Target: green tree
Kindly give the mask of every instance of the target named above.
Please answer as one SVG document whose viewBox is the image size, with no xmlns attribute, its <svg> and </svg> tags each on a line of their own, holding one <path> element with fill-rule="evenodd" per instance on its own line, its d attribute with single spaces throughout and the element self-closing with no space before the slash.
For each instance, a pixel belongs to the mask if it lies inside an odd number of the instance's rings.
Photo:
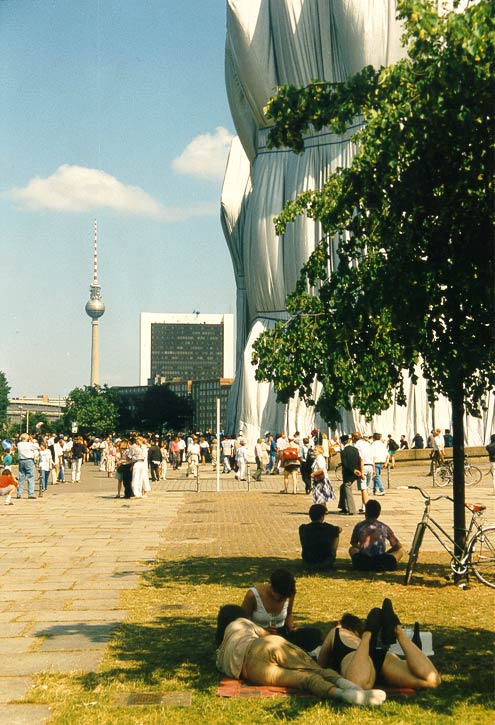
<svg viewBox="0 0 495 725">
<path fill-rule="evenodd" d="M 79 432 L 83 434 L 92 433 L 101 435 L 113 431 L 116 425 L 118 415 L 115 394 L 106 386 L 85 386 L 81 388 L 74 388 L 68 395 L 63 420 L 66 431 L 70 429 L 73 423 L 77 424 Z"/>
<path fill-rule="evenodd" d="M 9 402 L 10 387 L 7 381 L 6 374 L 2 371 L 0 371 L 0 424 L 7 424 L 7 410 Z"/>
<path fill-rule="evenodd" d="M 339 134 L 361 113 L 365 125 L 354 137 L 358 149 L 351 166 L 332 174 L 323 188 L 306 192 L 287 205 L 276 222 L 278 234 L 300 213 L 320 221 L 325 235 L 303 269 L 296 290 L 287 300 L 288 321 L 263 334 L 255 344 L 253 358 L 259 380 L 272 380 L 282 402 L 299 392 L 309 404 L 315 404 L 330 424 L 339 421 L 339 408 L 356 408 L 369 417 L 386 409 L 394 400 L 405 405 L 404 374 L 416 382 L 417 363 L 428 382 L 431 402 L 441 393 L 452 402 L 454 447 L 454 526 L 457 545 L 463 544 L 465 526 L 463 410 L 477 416 L 489 390 L 495 388 L 494 299 L 494 209 L 495 125 L 494 100 L 495 56 L 495 5 L 492 0 L 481 0 L 464 11 L 439 16 L 432 0 L 398 0 L 398 15 L 404 21 L 407 58 L 387 68 L 368 67 L 344 84 L 313 83 L 302 89 L 282 86 L 266 108 L 275 125 L 270 137 L 272 146 L 287 145 L 297 152 L 303 152 L 303 133 L 311 126 L 320 129 L 326 126 Z M 330 245 L 338 240 L 339 268 L 330 275 Z M 314 378 L 321 382 L 324 393 L 314 401 Z"/>
</svg>

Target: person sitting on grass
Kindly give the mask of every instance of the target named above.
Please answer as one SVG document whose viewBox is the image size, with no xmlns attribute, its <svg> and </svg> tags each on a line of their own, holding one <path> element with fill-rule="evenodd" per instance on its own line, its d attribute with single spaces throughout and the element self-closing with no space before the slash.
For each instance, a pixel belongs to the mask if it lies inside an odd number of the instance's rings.
<svg viewBox="0 0 495 725">
<path fill-rule="evenodd" d="M 371 499 L 365 504 L 365 520 L 355 525 L 351 538 L 349 551 L 354 569 L 362 571 L 396 571 L 398 562 L 402 557 L 404 552 L 402 546 L 392 530 L 389 526 L 378 520 L 381 512 L 381 507 L 378 501 Z M 386 550 L 388 540 L 391 549 Z"/>
<path fill-rule="evenodd" d="M 312 658 L 301 649 L 277 635 L 272 633 L 243 617 L 242 609 L 235 605 L 225 605 L 220 608 L 217 619 L 216 641 L 217 649 L 216 664 L 218 669 L 228 677 L 238 679 L 244 678 L 257 685 L 288 687 L 311 693 L 323 699 L 331 699 L 355 705 L 380 705 L 386 698 L 385 691 L 373 689 L 364 690 L 359 686 L 342 677 L 333 669 L 320 667 Z"/>
<path fill-rule="evenodd" d="M 309 510 L 309 516 L 312 522 L 308 524 L 301 524 L 299 528 L 299 536 L 302 548 L 302 559 L 307 569 L 313 571 L 323 571 L 333 568 L 335 561 L 341 527 L 335 526 L 325 522 L 325 517 L 328 513 L 326 506 L 322 504 L 313 504 Z"/>
<path fill-rule="evenodd" d="M 9 467 L 4 467 L 0 475 L 0 496 L 5 496 L 5 505 L 13 505 L 11 498 L 12 494 L 17 491 L 18 483 L 17 479 L 15 479 Z"/>
<path fill-rule="evenodd" d="M 321 648 L 317 662 L 323 667 L 332 667 L 339 671 L 344 677 L 366 689 L 374 687 L 377 682 L 382 686 L 417 689 L 438 687 L 441 681 L 440 675 L 428 657 L 422 652 L 419 631 L 419 624 L 415 624 L 413 641 L 409 639 L 400 625 L 400 621 L 393 609 L 392 602 L 387 598 L 383 600 L 382 608 L 375 608 L 370 611 L 364 625 L 359 618 L 351 614 L 345 614 L 338 625 L 330 630 Z M 388 647 L 397 641 L 401 647 L 405 657 L 405 661 L 388 651 Z M 378 634 L 381 635 L 382 649 L 377 648 Z"/>
<path fill-rule="evenodd" d="M 243 616 L 251 620 L 271 633 L 279 635 L 310 653 L 322 644 L 323 639 L 321 630 L 316 627 L 293 627 L 293 608 L 296 591 L 296 584 L 294 576 L 288 571 L 283 569 L 277 569 L 270 575 L 270 582 L 252 587 L 248 590 L 242 604 Z"/>
</svg>

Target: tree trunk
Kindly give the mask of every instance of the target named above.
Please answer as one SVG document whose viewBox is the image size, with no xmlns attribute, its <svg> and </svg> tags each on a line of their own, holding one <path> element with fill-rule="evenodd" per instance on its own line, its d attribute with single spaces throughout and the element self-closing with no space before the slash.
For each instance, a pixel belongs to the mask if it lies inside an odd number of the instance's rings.
<svg viewBox="0 0 495 725">
<path fill-rule="evenodd" d="M 454 521 L 454 536 L 456 553 L 460 555 L 464 547 L 466 536 L 465 503 L 464 458 L 464 404 L 463 387 L 461 383 L 451 398 L 452 408 L 453 442 L 453 493 L 454 503 L 453 507 Z"/>
</svg>

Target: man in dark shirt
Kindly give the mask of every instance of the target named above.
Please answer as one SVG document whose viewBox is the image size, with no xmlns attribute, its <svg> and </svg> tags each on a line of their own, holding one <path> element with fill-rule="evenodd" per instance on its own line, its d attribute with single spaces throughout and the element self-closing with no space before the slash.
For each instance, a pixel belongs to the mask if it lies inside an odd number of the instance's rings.
<svg viewBox="0 0 495 725">
<path fill-rule="evenodd" d="M 328 513 L 325 505 L 321 504 L 315 504 L 310 507 L 309 512 L 311 523 L 307 524 L 302 524 L 299 528 L 299 536 L 302 548 L 302 558 L 307 568 L 315 571 L 332 569 L 335 561 L 341 528 L 324 522 L 325 515 Z"/>
<path fill-rule="evenodd" d="M 148 463 L 150 467 L 151 473 L 151 480 L 158 482 L 160 479 L 160 474 L 159 470 L 160 464 L 162 460 L 162 455 L 159 443 L 159 439 L 155 436 L 152 441 L 152 444 L 148 450 Z"/>
<path fill-rule="evenodd" d="M 492 477 L 493 488 L 495 489 L 495 434 L 491 435 L 490 443 L 486 447 L 489 456 L 490 466 L 490 470 Z"/>
<path fill-rule="evenodd" d="M 453 437 L 451 434 L 450 429 L 445 429 L 444 434 L 444 445 L 447 449 L 448 446 L 449 448 L 453 447 Z"/>
<path fill-rule="evenodd" d="M 422 436 L 418 433 L 416 433 L 412 440 L 412 446 L 410 447 L 417 449 L 423 449 L 424 447 L 424 440 Z"/>
<path fill-rule="evenodd" d="M 363 465 L 361 457 L 357 448 L 351 444 L 351 440 L 348 435 L 341 436 L 341 443 L 344 444 L 344 448 L 341 452 L 342 472 L 342 478 L 343 482 L 340 487 L 340 491 L 338 507 L 342 514 L 352 515 L 356 514 L 356 509 L 352 493 L 352 483 L 363 477 Z"/>
</svg>

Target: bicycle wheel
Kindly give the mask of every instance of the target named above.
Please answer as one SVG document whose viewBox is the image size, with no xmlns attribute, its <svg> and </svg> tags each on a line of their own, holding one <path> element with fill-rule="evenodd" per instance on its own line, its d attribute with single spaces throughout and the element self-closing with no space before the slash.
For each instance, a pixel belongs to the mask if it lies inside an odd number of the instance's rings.
<svg viewBox="0 0 495 725">
<path fill-rule="evenodd" d="M 489 587 L 495 588 L 495 526 L 490 526 L 477 533 L 473 538 L 469 544 L 470 558 L 470 564 L 478 580 Z"/>
<path fill-rule="evenodd" d="M 475 466 L 470 464 L 466 464 L 464 470 L 465 485 L 468 486 L 477 485 L 481 481 L 482 477 L 482 472 L 479 468 Z"/>
<path fill-rule="evenodd" d="M 412 575 L 419 553 L 420 547 L 421 547 L 426 527 L 421 521 L 417 526 L 411 547 L 404 580 L 404 584 L 407 585 L 410 583 Z"/>
<path fill-rule="evenodd" d="M 449 465 L 442 465 L 436 470 L 435 480 L 435 484 L 440 487 L 443 487 L 450 484 L 452 481 L 452 471 Z"/>
</svg>

